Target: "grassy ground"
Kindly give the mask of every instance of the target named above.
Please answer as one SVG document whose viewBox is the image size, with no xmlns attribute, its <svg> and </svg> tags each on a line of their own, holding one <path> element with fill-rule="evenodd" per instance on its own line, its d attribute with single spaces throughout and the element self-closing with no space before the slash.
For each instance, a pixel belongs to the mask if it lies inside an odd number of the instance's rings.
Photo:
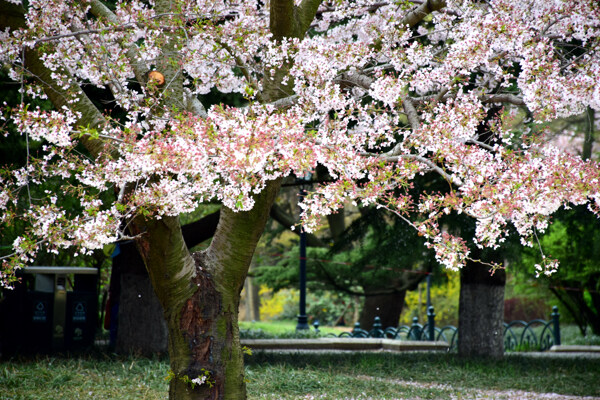
<svg viewBox="0 0 600 400">
<path fill-rule="evenodd" d="M 408 354 L 378 353 L 340 353 L 314 354 L 256 352 L 246 360 L 249 399 L 470 399 L 474 398 L 513 399 L 568 398 L 560 396 L 589 396 L 600 399 L 600 359 L 536 358 L 515 354 L 498 361 L 481 359 L 463 359 L 451 354 L 412 353 Z M 164 359 L 123 358 L 98 352 L 85 355 L 71 358 L 60 357 L 17 358 L 0 361 L 0 400 L 7 400 L 142 399 L 167 399 L 167 386 L 168 362 Z M 274 336 L 289 336 L 295 331 L 295 321 L 284 321 L 277 323 L 242 323 L 240 328 L 254 332 L 258 330 Z M 561 330 L 564 344 L 600 344 L 599 337 L 582 338 L 576 327 L 563 326 Z M 322 333 L 339 332 L 339 328 L 323 328 Z M 546 396 L 540 393 L 555 393 Z"/>
<path fill-rule="evenodd" d="M 518 390 L 541 393 L 551 392 L 568 395 L 600 397 L 600 360 L 535 359 L 515 356 L 498 361 L 481 359 L 463 359 L 447 354 L 393 354 L 389 353 L 308 355 L 295 356 L 269 353 L 253 355 L 247 362 L 248 376 L 251 380 L 255 375 L 254 385 L 249 385 L 250 393 L 255 396 L 266 393 L 290 396 L 286 398 L 298 398 L 307 394 L 324 395 L 328 398 L 341 398 L 355 396 L 361 393 L 376 399 L 407 398 L 418 398 L 443 399 L 455 397 L 474 398 L 468 394 L 478 390 L 509 391 Z M 292 370 L 292 380 L 284 373 Z M 267 381 L 260 380 L 260 376 L 270 376 Z"/>
<path fill-rule="evenodd" d="M 561 325 L 561 343 L 565 345 L 600 345 L 600 336 L 591 334 L 591 332 L 588 332 L 587 336 L 584 337 L 579 329 L 576 325 Z"/>
<path fill-rule="evenodd" d="M 45 358 L 13 360 L 0 363 L 0 400 L 38 400 L 111 399 L 167 399 L 167 384 L 164 378 L 167 376 L 168 366 L 166 361 L 139 359 L 95 358 L 88 357 L 72 358 Z"/>
<path fill-rule="evenodd" d="M 573 359 L 537 359 L 519 356 L 511 356 L 499 361 L 479 359 L 463 359 L 447 354 L 414 353 L 406 354 L 379 353 L 305 354 L 256 353 L 246 359 L 249 399 L 345 399 L 415 399 L 526 398 L 537 399 L 543 397 L 538 393 L 553 393 L 565 395 L 600 397 L 600 359 L 579 360 Z M 166 399 L 168 366 L 166 360 L 154 360 L 97 355 L 75 358 L 42 357 L 33 359 L 16 359 L 0 362 L 0 399 L 30 400 L 113 399 Z"/>
</svg>

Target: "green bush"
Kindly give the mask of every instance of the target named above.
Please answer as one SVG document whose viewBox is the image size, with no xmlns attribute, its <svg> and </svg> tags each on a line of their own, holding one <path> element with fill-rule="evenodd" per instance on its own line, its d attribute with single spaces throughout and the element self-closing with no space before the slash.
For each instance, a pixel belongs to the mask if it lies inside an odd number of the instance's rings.
<svg viewBox="0 0 600 400">
<path fill-rule="evenodd" d="M 322 335 L 311 329 L 299 331 L 293 330 L 288 331 L 284 332 L 276 333 L 267 332 L 261 329 L 240 329 L 240 338 L 243 339 L 309 339 L 322 337 Z"/>
<path fill-rule="evenodd" d="M 335 324 L 340 318 L 350 310 L 351 300 L 348 296 L 341 295 L 337 293 L 329 291 L 321 291 L 317 293 L 309 294 L 307 302 L 307 312 L 310 322 L 318 320 L 321 325 L 326 325 L 330 326 Z M 343 319 L 348 320 L 348 318 Z"/>
</svg>

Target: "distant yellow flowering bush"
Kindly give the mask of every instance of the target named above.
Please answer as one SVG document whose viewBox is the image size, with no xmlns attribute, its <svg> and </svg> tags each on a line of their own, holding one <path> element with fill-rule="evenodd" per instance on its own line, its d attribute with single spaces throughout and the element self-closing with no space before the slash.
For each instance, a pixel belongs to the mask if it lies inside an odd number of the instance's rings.
<svg viewBox="0 0 600 400">
<path fill-rule="evenodd" d="M 261 301 L 260 312 L 261 317 L 267 320 L 280 318 L 286 309 L 286 305 L 290 304 L 294 307 L 297 307 L 299 299 L 299 294 L 297 289 L 283 289 L 273 293 L 272 289 L 268 288 L 265 284 L 260 287 L 259 293 Z"/>
<path fill-rule="evenodd" d="M 447 273 L 448 281 L 439 285 L 432 285 L 431 290 L 431 300 L 436 315 L 435 320 L 436 326 L 452 325 L 457 326 L 458 322 L 458 313 L 460 286 L 460 276 L 459 272 L 449 271 Z M 421 298 L 419 302 L 419 290 L 407 292 L 405 299 L 405 305 L 400 320 L 400 325 L 410 325 L 414 316 L 419 317 L 419 323 L 425 324 L 427 319 L 426 300 L 426 284 L 424 280 L 421 284 Z"/>
</svg>

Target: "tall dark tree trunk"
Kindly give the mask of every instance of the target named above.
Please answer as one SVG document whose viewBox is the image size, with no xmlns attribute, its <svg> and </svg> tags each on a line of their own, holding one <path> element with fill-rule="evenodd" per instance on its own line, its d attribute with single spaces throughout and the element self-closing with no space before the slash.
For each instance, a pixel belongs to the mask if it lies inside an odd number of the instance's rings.
<svg viewBox="0 0 600 400">
<path fill-rule="evenodd" d="M 210 246 L 206 251 L 191 255 L 185 244 L 179 223 L 177 218 L 163 218 L 159 220 L 136 221 L 137 228 L 144 233 L 138 240 L 137 245 L 144 260 L 157 296 L 163 308 L 168 328 L 170 363 L 173 377 L 170 382 L 169 395 L 170 400 L 224 399 L 239 400 L 246 398 L 242 350 L 239 343 L 238 310 L 241 292 L 254 251 L 268 217 L 270 207 L 279 188 L 279 182 L 270 182 L 264 190 L 257 196 L 254 208 L 248 212 L 234 212 L 228 209 L 222 210 L 218 227 Z M 207 383 L 193 386 L 189 381 L 206 376 Z"/>
<path fill-rule="evenodd" d="M 503 337 L 504 292 L 506 279 L 506 272 L 502 269 L 498 269 L 492 274 L 490 266 L 479 262 L 469 260 L 466 265 L 461 271 L 461 281 L 459 307 L 459 324 L 458 351 L 461 356 L 479 356 L 502 357 L 504 352 Z M 483 258 L 484 262 L 495 261 L 502 264 L 502 260 L 497 253 Z M 475 259 L 480 258 L 481 252 L 474 250 L 471 256 Z"/>
<path fill-rule="evenodd" d="M 359 321 L 362 329 L 371 330 L 373 323 L 375 317 L 380 317 L 383 328 L 392 327 L 397 327 L 404 304 L 405 295 L 407 290 L 415 290 L 426 275 L 413 270 L 400 272 L 394 280 L 376 285 L 366 286 L 362 286 L 366 295 L 363 303 L 363 307 L 360 314 Z M 384 293 L 387 291 L 391 293 Z"/>
<path fill-rule="evenodd" d="M 260 298 L 259 294 L 260 288 L 255 282 L 254 278 L 248 276 L 245 282 L 246 302 L 245 300 L 246 307 L 245 320 L 250 321 L 260 321 Z M 251 265 L 250 269 L 251 271 L 253 267 Z"/>
<path fill-rule="evenodd" d="M 402 291 L 386 294 L 371 296 L 365 296 L 362 309 L 360 314 L 359 321 L 361 328 L 367 330 L 372 329 L 375 316 L 376 317 L 380 317 L 383 328 L 392 327 L 397 327 L 404 304 L 406 290 L 402 290 Z"/>
<path fill-rule="evenodd" d="M 120 275 L 120 290 L 117 320 L 117 330 L 115 352 L 122 354 L 133 353 L 147 355 L 167 352 L 167 326 L 165 321 L 162 307 L 155 294 L 149 277 L 139 253 L 133 246 L 122 246 L 125 248 L 117 258 L 121 258 L 113 264 L 113 274 L 115 268 L 122 267 L 114 264 L 129 260 L 128 267 Z M 122 254 L 126 252 L 131 254 Z"/>
</svg>

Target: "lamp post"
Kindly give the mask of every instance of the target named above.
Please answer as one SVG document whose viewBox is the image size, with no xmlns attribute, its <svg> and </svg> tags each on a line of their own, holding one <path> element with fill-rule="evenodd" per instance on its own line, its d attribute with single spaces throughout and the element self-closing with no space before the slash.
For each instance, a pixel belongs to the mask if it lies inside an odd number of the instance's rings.
<svg viewBox="0 0 600 400">
<path fill-rule="evenodd" d="M 306 233 L 303 227 L 301 227 L 300 238 L 300 252 L 299 263 L 300 267 L 299 276 L 300 287 L 299 288 L 300 292 L 299 297 L 299 313 L 297 317 L 297 323 L 296 330 L 309 330 L 308 319 L 306 313 Z M 301 203 L 305 197 L 306 191 L 304 185 L 301 185 L 299 197 Z M 311 174 L 308 173 L 300 180 L 304 183 L 311 179 Z"/>
<path fill-rule="evenodd" d="M 431 305 L 431 291 L 430 293 L 431 285 L 431 274 L 430 271 L 427 275 L 426 280 L 427 288 L 426 307 L 428 310 Z"/>
</svg>

